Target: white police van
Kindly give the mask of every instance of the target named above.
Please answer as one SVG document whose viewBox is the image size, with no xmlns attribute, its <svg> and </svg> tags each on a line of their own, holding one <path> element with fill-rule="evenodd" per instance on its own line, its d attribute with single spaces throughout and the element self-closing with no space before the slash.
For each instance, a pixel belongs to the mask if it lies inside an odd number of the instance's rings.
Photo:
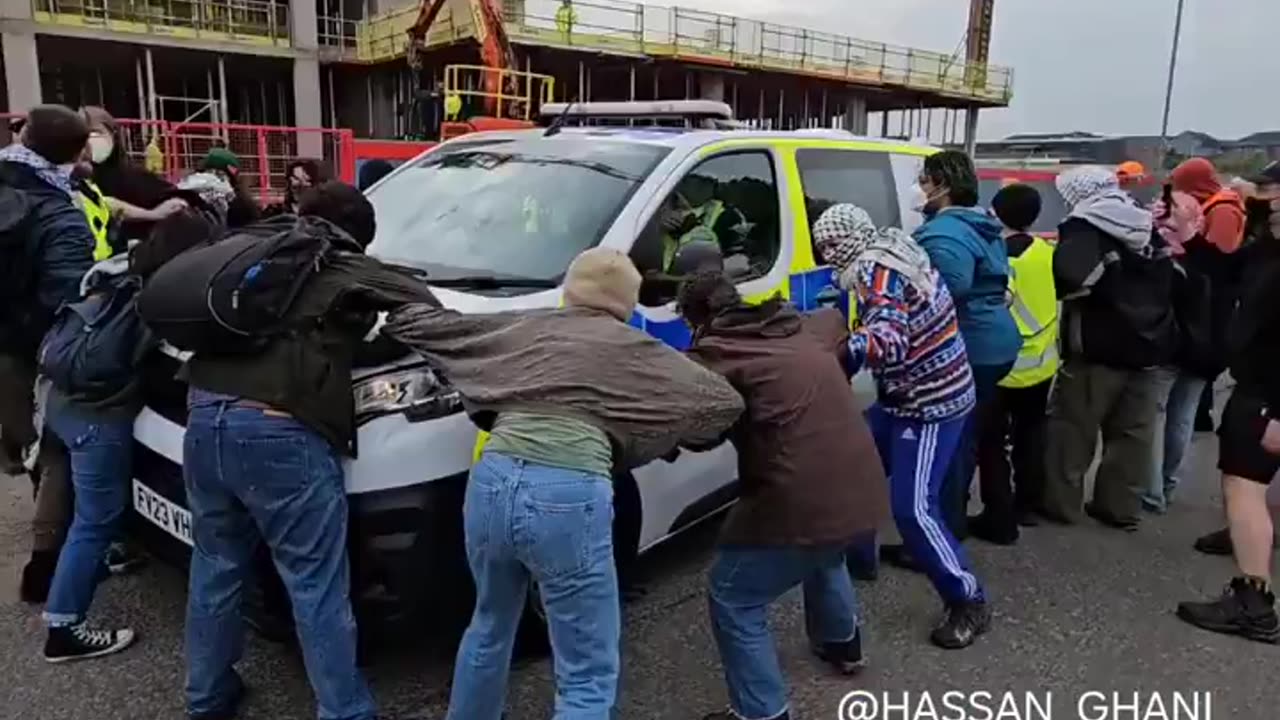
<svg viewBox="0 0 1280 720">
<path fill-rule="evenodd" d="M 914 227 L 921 219 L 906 203 L 929 147 L 832 131 L 793 133 L 710 129 L 589 126 L 471 134 L 440 145 L 400 167 L 368 191 L 377 212 L 378 230 L 370 255 L 424 272 L 444 305 L 466 313 L 553 307 L 560 303 L 559 285 L 571 259 L 591 245 L 614 247 L 629 253 L 642 272 L 657 270 L 663 261 L 661 218 L 674 198 L 741 213 L 740 242 L 728 264 L 740 269 L 743 296 L 756 300 L 780 293 L 803 309 L 849 303 L 813 253 L 809 230 L 821 211 L 835 202 L 856 202 L 880 223 Z M 391 366 L 358 371 L 355 382 L 359 458 L 346 462 L 354 604 L 363 631 L 416 638 L 418 628 L 463 626 L 472 598 L 462 547 L 461 503 L 477 437 L 454 391 L 419 360 L 409 359 Z M 616 479 L 616 540 L 623 576 L 635 557 L 729 504 L 736 495 L 733 449 L 725 446 L 709 453 L 685 453 L 673 464 L 658 462 Z M 133 497 L 137 530 L 157 553 L 183 560 L 191 543 L 191 523 L 181 476 L 185 389 L 173 379 L 180 360 L 170 354 L 156 354 L 146 373 L 147 404 L 136 424 L 137 455 Z M 729 118 L 728 107 L 714 102 L 586 104 L 547 111 L 588 118 L 687 119 L 691 125 Z M 647 283 L 632 323 L 678 348 L 688 347 L 689 330 L 674 314 L 671 287 Z M 279 589 L 264 551 L 251 600 L 260 629 L 288 630 Z M 854 384 L 864 399 L 875 394 L 864 374 Z"/>
</svg>

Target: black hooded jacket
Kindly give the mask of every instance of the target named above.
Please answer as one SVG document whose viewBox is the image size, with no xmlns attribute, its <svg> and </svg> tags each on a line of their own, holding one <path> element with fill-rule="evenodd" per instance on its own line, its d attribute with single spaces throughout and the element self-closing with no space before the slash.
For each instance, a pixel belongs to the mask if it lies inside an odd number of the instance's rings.
<svg viewBox="0 0 1280 720">
<path fill-rule="evenodd" d="M 1280 409 L 1280 299 L 1280 239 L 1272 237 L 1269 231 L 1263 233 L 1242 251 L 1242 276 L 1239 288 L 1239 303 L 1230 324 L 1227 342 L 1231 373 L 1239 389 L 1262 399 L 1273 409 Z"/>
<path fill-rule="evenodd" d="M 294 227 L 311 232 L 324 232 L 337 251 L 328 259 L 325 267 L 308 281 L 287 315 L 300 326 L 305 319 L 310 329 L 275 339 L 264 351 L 253 355 L 194 355 L 181 373 L 194 388 L 260 402 L 289 413 L 329 441 L 338 450 L 354 457 L 356 429 L 351 375 L 356 353 L 379 311 L 390 311 L 410 303 L 439 304 L 426 285 L 414 277 L 365 255 L 360 244 L 334 225 L 310 217 L 305 224 L 293 216 L 282 216 L 247 227 L 242 232 L 269 235 Z"/>
</svg>

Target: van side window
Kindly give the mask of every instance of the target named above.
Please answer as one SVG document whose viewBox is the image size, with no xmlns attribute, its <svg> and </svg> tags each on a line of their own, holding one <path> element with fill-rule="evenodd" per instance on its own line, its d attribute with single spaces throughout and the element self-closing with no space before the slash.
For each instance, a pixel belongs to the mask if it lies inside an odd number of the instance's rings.
<svg viewBox="0 0 1280 720">
<path fill-rule="evenodd" d="M 889 153 L 831 149 L 800 149 L 795 153 L 805 197 L 806 209 L 810 230 L 826 209 L 838 203 L 852 203 L 864 208 L 878 226 L 901 226 L 901 213 Z"/>
<path fill-rule="evenodd" d="M 694 167 L 666 198 L 633 246 L 631 258 L 646 279 L 646 286 L 641 298 L 642 303 L 649 306 L 663 305 L 674 299 L 677 282 L 669 278 L 664 281 L 677 251 L 686 243 L 699 240 L 713 241 L 719 245 L 729 268 L 738 268 L 734 278 L 740 282 L 768 275 L 779 256 L 781 245 L 781 225 L 777 183 L 772 158 L 766 151 L 743 151 L 713 157 Z"/>
</svg>

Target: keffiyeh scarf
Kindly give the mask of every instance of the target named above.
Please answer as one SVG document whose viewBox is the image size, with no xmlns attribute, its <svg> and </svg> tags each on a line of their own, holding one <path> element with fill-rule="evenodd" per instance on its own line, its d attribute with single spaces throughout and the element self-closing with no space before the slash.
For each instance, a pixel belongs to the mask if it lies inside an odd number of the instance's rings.
<svg viewBox="0 0 1280 720">
<path fill-rule="evenodd" d="M 856 282 L 855 263 L 866 261 L 877 263 L 899 273 L 925 297 L 932 297 L 937 282 L 928 255 L 908 234 L 898 228 L 877 229 L 867 211 L 855 205 L 846 203 L 834 205 L 822 214 L 813 229 L 814 244 L 823 258 L 836 269 L 839 285 L 846 290 L 851 290 Z"/>
</svg>

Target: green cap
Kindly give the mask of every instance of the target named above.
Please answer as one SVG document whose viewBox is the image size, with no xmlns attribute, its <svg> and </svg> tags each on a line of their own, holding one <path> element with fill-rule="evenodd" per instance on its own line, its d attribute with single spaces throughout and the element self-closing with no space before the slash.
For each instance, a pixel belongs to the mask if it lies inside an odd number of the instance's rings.
<svg viewBox="0 0 1280 720">
<path fill-rule="evenodd" d="M 225 171 L 231 169 L 238 170 L 240 165 L 238 156 L 227 148 L 219 147 L 215 147 L 208 152 L 203 161 L 203 168 L 210 170 L 221 170 Z"/>
</svg>

